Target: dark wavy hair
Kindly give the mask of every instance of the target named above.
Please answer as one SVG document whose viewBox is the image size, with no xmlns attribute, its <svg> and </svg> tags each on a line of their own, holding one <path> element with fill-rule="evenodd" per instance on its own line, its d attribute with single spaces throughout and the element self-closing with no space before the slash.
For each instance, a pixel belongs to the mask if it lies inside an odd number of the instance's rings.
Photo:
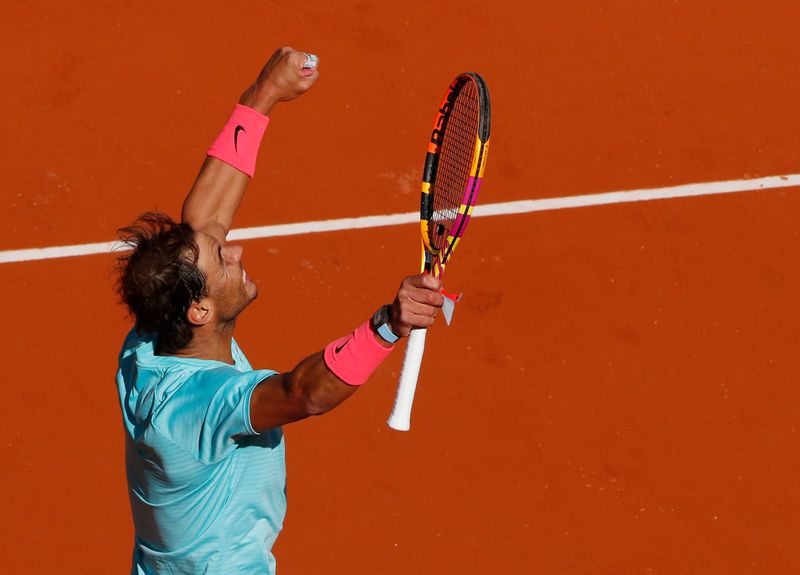
<svg viewBox="0 0 800 575">
<path fill-rule="evenodd" d="M 175 222 L 168 216 L 159 212 L 148 212 L 138 217 L 132 225 L 118 230 L 120 241 L 133 251 L 123 253 L 118 259 L 119 276 L 117 290 L 123 302 L 135 318 L 137 332 L 158 334 L 157 351 L 161 353 L 174 353 L 187 346 L 193 337 L 192 327 L 185 316 L 190 305 L 208 295 L 206 276 L 197 266 L 199 252 L 193 230 L 188 224 Z"/>
</svg>

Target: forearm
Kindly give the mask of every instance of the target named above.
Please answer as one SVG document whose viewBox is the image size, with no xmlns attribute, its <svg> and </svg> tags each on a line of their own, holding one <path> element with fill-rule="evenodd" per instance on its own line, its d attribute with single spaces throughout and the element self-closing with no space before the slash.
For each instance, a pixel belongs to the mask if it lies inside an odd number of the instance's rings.
<svg viewBox="0 0 800 575">
<path fill-rule="evenodd" d="M 196 229 L 210 232 L 222 242 L 232 226 L 234 217 L 249 183 L 252 170 L 243 165 L 248 163 L 239 159 L 239 154 L 248 153 L 254 169 L 256 155 L 268 120 L 266 116 L 272 110 L 275 100 L 262 92 L 260 98 L 253 85 L 240 98 L 239 104 L 247 108 L 238 107 L 207 156 L 194 183 L 183 205 L 182 220 Z M 232 142 L 235 149 L 230 150 Z"/>
<path fill-rule="evenodd" d="M 393 338 L 407 336 L 413 328 L 428 328 L 432 323 L 442 305 L 441 282 L 428 274 L 420 274 L 403 279 L 388 314 L 376 313 L 370 321 L 363 323 L 352 332 L 332 342 L 322 351 L 305 358 L 290 372 L 275 375 L 261 382 L 251 395 L 250 414 L 254 429 L 261 431 L 329 411 L 351 396 L 369 377 L 391 352 L 393 345 L 381 337 L 382 327 L 387 321 Z"/>
<path fill-rule="evenodd" d="M 255 390 L 251 399 L 251 420 L 256 430 L 268 429 L 310 416 L 323 414 L 336 407 L 356 391 L 391 352 L 393 346 L 383 340 L 370 326 L 370 322 L 366 322 L 349 334 L 330 343 L 325 349 L 306 358 L 289 372 L 277 375 L 262 382 Z"/>
<path fill-rule="evenodd" d="M 345 384 L 327 368 L 323 356 L 324 352 L 320 351 L 304 359 L 291 371 L 275 375 L 260 383 L 251 396 L 250 409 L 251 423 L 254 429 L 259 432 L 330 411 L 352 395 L 359 387 Z"/>
<path fill-rule="evenodd" d="M 332 410 L 357 391 L 358 386 L 347 384 L 334 374 L 328 367 L 324 359 L 324 351 L 320 351 L 302 360 L 291 373 L 290 377 L 303 391 L 305 410 L 310 415 L 319 415 Z"/>
<path fill-rule="evenodd" d="M 182 208 L 182 220 L 197 230 L 202 230 L 213 235 L 223 244 L 226 235 L 233 225 L 233 221 L 255 168 L 255 158 L 272 109 L 279 102 L 293 99 L 308 90 L 317 78 L 316 70 L 302 72 L 301 66 L 302 54 L 288 48 L 282 48 L 274 53 L 257 78 L 242 94 L 237 108 L 206 158 Z"/>
</svg>

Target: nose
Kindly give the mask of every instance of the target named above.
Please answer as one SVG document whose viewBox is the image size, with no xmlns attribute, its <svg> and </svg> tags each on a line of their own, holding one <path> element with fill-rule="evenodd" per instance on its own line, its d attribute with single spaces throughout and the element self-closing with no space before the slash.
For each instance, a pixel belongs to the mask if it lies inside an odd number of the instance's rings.
<svg viewBox="0 0 800 575">
<path fill-rule="evenodd" d="M 243 249 L 240 245 L 229 245 L 224 247 L 223 248 L 223 252 L 227 258 L 237 263 L 241 261 Z"/>
</svg>

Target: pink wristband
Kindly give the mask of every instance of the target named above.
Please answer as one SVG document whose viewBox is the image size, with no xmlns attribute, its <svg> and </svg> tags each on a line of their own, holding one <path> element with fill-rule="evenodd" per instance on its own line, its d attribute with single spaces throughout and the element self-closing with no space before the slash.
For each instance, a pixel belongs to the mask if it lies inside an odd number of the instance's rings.
<svg viewBox="0 0 800 575">
<path fill-rule="evenodd" d="M 256 161 L 261 140 L 269 122 L 269 118 L 253 109 L 237 103 L 229 119 L 208 151 L 206 155 L 217 158 L 243 172 L 252 178 L 255 171 Z"/>
<path fill-rule="evenodd" d="M 363 384 L 394 348 L 394 346 L 387 348 L 377 341 L 376 336 L 370 326 L 371 321 L 367 321 L 351 333 L 329 344 L 324 351 L 324 359 L 327 366 L 334 374 L 347 384 L 355 386 Z"/>
</svg>

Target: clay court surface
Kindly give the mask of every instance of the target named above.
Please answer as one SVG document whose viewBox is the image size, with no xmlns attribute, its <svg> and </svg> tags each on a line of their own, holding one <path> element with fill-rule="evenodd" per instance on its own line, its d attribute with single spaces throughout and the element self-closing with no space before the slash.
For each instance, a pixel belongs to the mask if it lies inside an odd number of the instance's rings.
<svg viewBox="0 0 800 575">
<path fill-rule="evenodd" d="M 398 350 L 354 398 L 330 415 L 286 427 L 290 507 L 276 550 L 280 574 L 784 574 L 800 572 L 800 395 L 798 391 L 799 189 L 787 188 L 476 218 L 447 273 L 446 288 L 465 293 L 452 326 L 431 329 L 410 434 L 394 433 L 385 426 L 402 357 Z M 800 83 L 797 68 L 799 9 L 794 2 L 460 2 L 214 3 L 203 0 L 190 3 L 29 2 L 0 5 L 4 50 L 0 94 L 0 139 L 4 144 L 0 251 L 109 241 L 140 212 L 157 207 L 176 216 L 205 152 L 237 99 L 274 47 L 284 44 L 319 53 L 321 78 L 314 90 L 296 103 L 276 109 L 236 228 L 414 211 L 425 145 L 436 104 L 452 76 L 466 69 L 483 73 L 490 88 L 494 113 L 491 151 L 480 201 L 492 203 L 800 173 Z M 0 569 L 4 573 L 127 574 L 133 536 L 124 477 L 122 430 L 113 379 L 118 348 L 131 323 L 113 295 L 114 258 L 102 254 L 1 264 L 3 389 L 0 413 L 2 507 Z M 259 283 L 261 296 L 241 319 L 236 337 L 255 366 L 284 370 L 369 316 L 418 265 L 416 226 L 407 225 L 243 241 L 247 274 Z"/>
</svg>

